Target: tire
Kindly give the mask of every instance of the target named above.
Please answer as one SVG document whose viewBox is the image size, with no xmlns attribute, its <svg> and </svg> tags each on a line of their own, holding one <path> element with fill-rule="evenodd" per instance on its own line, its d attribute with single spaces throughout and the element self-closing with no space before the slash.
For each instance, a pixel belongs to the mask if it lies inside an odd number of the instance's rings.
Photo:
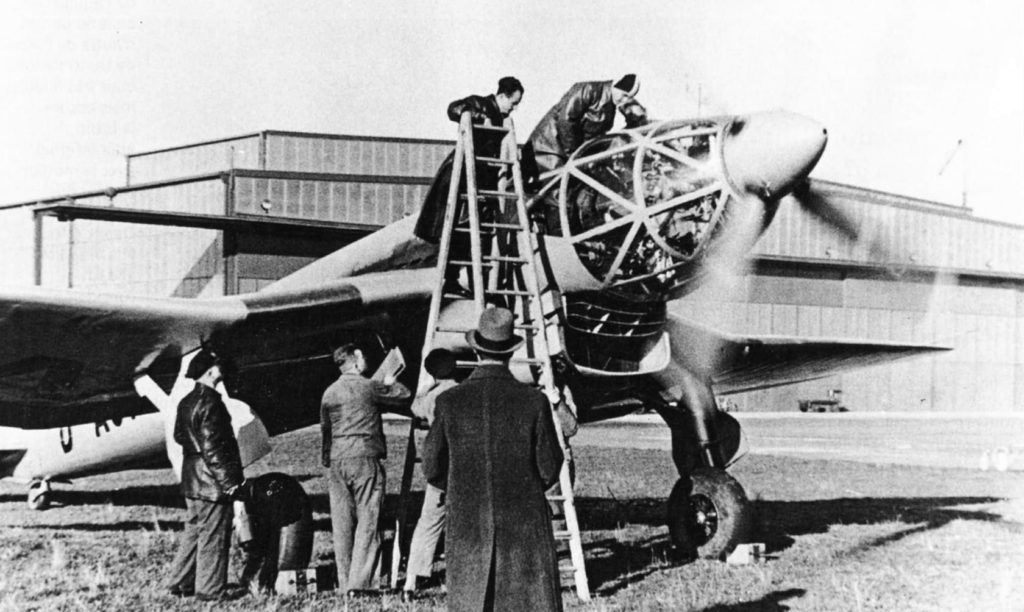
<svg viewBox="0 0 1024 612">
<path fill-rule="evenodd" d="M 685 483 L 680 481 L 675 485 L 668 501 L 669 518 L 668 523 L 671 539 L 674 545 L 682 548 L 693 542 L 700 558 L 724 560 L 739 544 L 747 540 L 751 533 L 753 525 L 753 508 L 739 482 L 722 469 L 708 468 L 696 468 L 692 474 L 693 487 L 688 499 L 684 499 L 686 490 Z M 683 508 L 682 503 L 688 503 L 690 508 Z"/>
</svg>

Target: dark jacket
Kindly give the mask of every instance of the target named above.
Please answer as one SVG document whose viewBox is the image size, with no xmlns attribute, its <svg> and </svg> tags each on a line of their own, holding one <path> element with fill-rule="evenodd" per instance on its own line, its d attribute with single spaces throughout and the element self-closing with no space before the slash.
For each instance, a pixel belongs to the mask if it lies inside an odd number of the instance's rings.
<svg viewBox="0 0 1024 612">
<path fill-rule="evenodd" d="M 465 98 L 453 101 L 449 104 L 447 112 L 449 119 L 457 123 L 461 118 L 461 114 L 467 110 L 471 111 L 473 123 L 478 124 L 483 123 L 485 119 L 489 121 L 491 125 L 498 126 L 503 125 L 504 117 L 498 107 L 495 95 L 491 94 L 487 96 L 471 95 Z"/>
<path fill-rule="evenodd" d="M 195 387 L 178 405 L 173 439 L 184 448 L 181 479 L 181 491 L 185 497 L 215 502 L 227 502 L 229 492 L 242 483 L 244 479 L 238 445 L 231 424 L 230 417 L 219 393 L 204 384 L 196 383 Z"/>
<path fill-rule="evenodd" d="M 463 383 L 437 397 L 434 423 L 427 437 L 424 452 L 424 471 L 429 482 L 447 491 L 447 579 L 449 611 L 482 610 L 489 580 L 493 583 L 494 610 L 527 610 L 534 612 L 562 609 L 550 511 L 544 493 L 558 479 L 563 457 L 546 397 L 540 392 L 515 380 L 506 367 L 498 365 L 482 365 Z"/>
<path fill-rule="evenodd" d="M 608 133 L 614 125 L 616 110 L 612 97 L 612 81 L 576 82 L 544 116 L 536 126 L 528 139 L 527 146 L 535 157 L 539 172 L 545 172 L 562 166 L 575 151 L 587 141 Z M 648 123 L 646 110 L 639 102 L 633 100 L 621 108 L 628 129 Z"/>
<path fill-rule="evenodd" d="M 609 132 L 614 124 L 616 108 L 611 95 L 612 81 L 576 82 L 543 117 L 528 138 L 543 172 L 563 165 L 571 154 L 586 141 Z"/>
<path fill-rule="evenodd" d="M 451 178 L 454 155 L 454 149 L 443 161 L 439 167 L 424 199 L 414 232 L 417 237 L 436 244 L 439 240 L 442 230 Z M 469 110 L 472 114 L 472 123 L 481 124 L 486 121 L 495 126 L 502 126 L 505 118 L 498 107 L 495 94 L 486 96 L 472 95 L 449 103 L 447 114 L 450 120 L 458 123 L 463 112 Z M 501 157 L 501 144 L 504 134 L 491 131 L 475 131 L 474 136 L 474 146 L 476 157 Z M 476 168 L 478 189 L 494 189 L 497 182 L 498 173 L 496 168 L 487 164 L 477 164 Z M 460 182 L 460 193 L 464 192 L 464 176 Z"/>
</svg>

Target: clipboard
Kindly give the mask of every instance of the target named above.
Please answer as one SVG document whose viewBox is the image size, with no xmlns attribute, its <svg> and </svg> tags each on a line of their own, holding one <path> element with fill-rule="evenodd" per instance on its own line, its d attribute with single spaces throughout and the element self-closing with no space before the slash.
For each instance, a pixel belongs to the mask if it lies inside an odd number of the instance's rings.
<svg viewBox="0 0 1024 612">
<path fill-rule="evenodd" d="M 401 372 L 405 370 L 406 364 L 403 354 L 399 348 L 395 347 L 388 352 L 377 369 L 371 377 L 372 380 L 382 383 L 389 375 L 396 379 Z"/>
</svg>

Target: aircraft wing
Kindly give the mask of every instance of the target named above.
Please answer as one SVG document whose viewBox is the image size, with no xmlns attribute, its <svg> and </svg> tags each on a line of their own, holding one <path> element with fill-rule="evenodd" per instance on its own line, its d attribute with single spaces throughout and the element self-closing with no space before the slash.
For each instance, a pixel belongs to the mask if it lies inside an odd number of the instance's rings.
<svg viewBox="0 0 1024 612">
<path fill-rule="evenodd" d="M 811 338 L 782 336 L 740 336 L 721 333 L 672 315 L 667 323 L 672 342 L 673 360 L 687 368 L 710 376 L 717 394 L 726 394 L 757 390 L 816 379 L 860 368 L 933 353 L 951 350 L 947 347 L 906 343 L 848 339 Z"/>
<path fill-rule="evenodd" d="M 213 340 L 215 346 L 245 347 L 254 359 L 270 359 L 274 356 L 258 348 L 272 345 L 276 338 L 328 333 L 333 326 L 360 320 L 429 298 L 431 270 L 400 270 L 362 275 L 303 288 L 210 299 L 140 298 L 27 288 L 0 288 L 0 425 L 30 429 L 59 427 L 126 417 L 155 410 L 136 394 L 132 379 L 145 372 L 168 390 L 177 374 L 181 356 L 200 346 L 201 342 Z"/>
</svg>

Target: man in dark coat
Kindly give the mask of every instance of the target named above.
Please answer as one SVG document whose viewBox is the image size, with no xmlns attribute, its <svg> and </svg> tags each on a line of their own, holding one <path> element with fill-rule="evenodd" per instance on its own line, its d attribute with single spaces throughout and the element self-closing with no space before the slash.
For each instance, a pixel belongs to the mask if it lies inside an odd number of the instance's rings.
<svg viewBox="0 0 1024 612">
<path fill-rule="evenodd" d="M 458 123 L 463 112 L 470 111 L 473 123 L 502 126 L 505 120 L 518 106 L 522 99 L 524 91 L 522 83 L 515 77 L 508 76 L 499 79 L 497 93 L 486 96 L 473 95 L 451 102 L 447 110 L 448 119 Z M 434 243 L 438 242 L 442 228 L 450 184 L 454 157 L 454 150 L 441 164 L 424 200 L 415 230 L 416 236 Z M 477 156 L 499 157 L 501 135 L 487 134 L 475 140 Z M 497 182 L 497 173 L 492 165 L 477 164 L 478 188 L 493 189 Z"/>
<path fill-rule="evenodd" d="M 463 383 L 441 394 L 436 400 L 435 421 L 426 439 L 423 468 L 429 483 L 447 492 L 446 562 L 449 611 L 500 610 L 561 611 L 562 604 L 550 512 L 544 493 L 558 478 L 563 458 L 547 398 L 541 392 L 514 379 L 508 368 L 508 360 L 523 339 L 513 334 L 513 315 L 504 308 L 489 308 L 483 312 L 477 329 L 466 336 L 482 360 L 472 375 Z"/>
<path fill-rule="evenodd" d="M 553 107 L 543 117 L 530 135 L 527 146 L 532 149 L 539 172 L 543 173 L 564 165 L 573 152 L 588 140 L 601 136 L 609 132 L 614 125 L 616 108 L 625 116 L 627 128 L 647 123 L 646 110 L 634 98 L 639 89 L 639 78 L 633 74 L 627 74 L 615 82 L 607 81 L 580 82 L 573 85 Z"/>
<path fill-rule="evenodd" d="M 171 569 L 170 592 L 178 596 L 195 595 L 198 600 L 227 600 L 244 595 L 244 590 L 228 590 L 227 585 L 231 524 L 233 514 L 232 499 L 245 499 L 248 487 L 244 478 L 238 445 L 226 407 L 215 386 L 223 379 L 216 357 L 204 348 L 190 362 L 185 376 L 197 381 L 195 387 L 178 405 L 174 433 L 174 440 L 183 447 L 181 490 L 186 502 L 187 516 L 176 556 Z"/>
</svg>

